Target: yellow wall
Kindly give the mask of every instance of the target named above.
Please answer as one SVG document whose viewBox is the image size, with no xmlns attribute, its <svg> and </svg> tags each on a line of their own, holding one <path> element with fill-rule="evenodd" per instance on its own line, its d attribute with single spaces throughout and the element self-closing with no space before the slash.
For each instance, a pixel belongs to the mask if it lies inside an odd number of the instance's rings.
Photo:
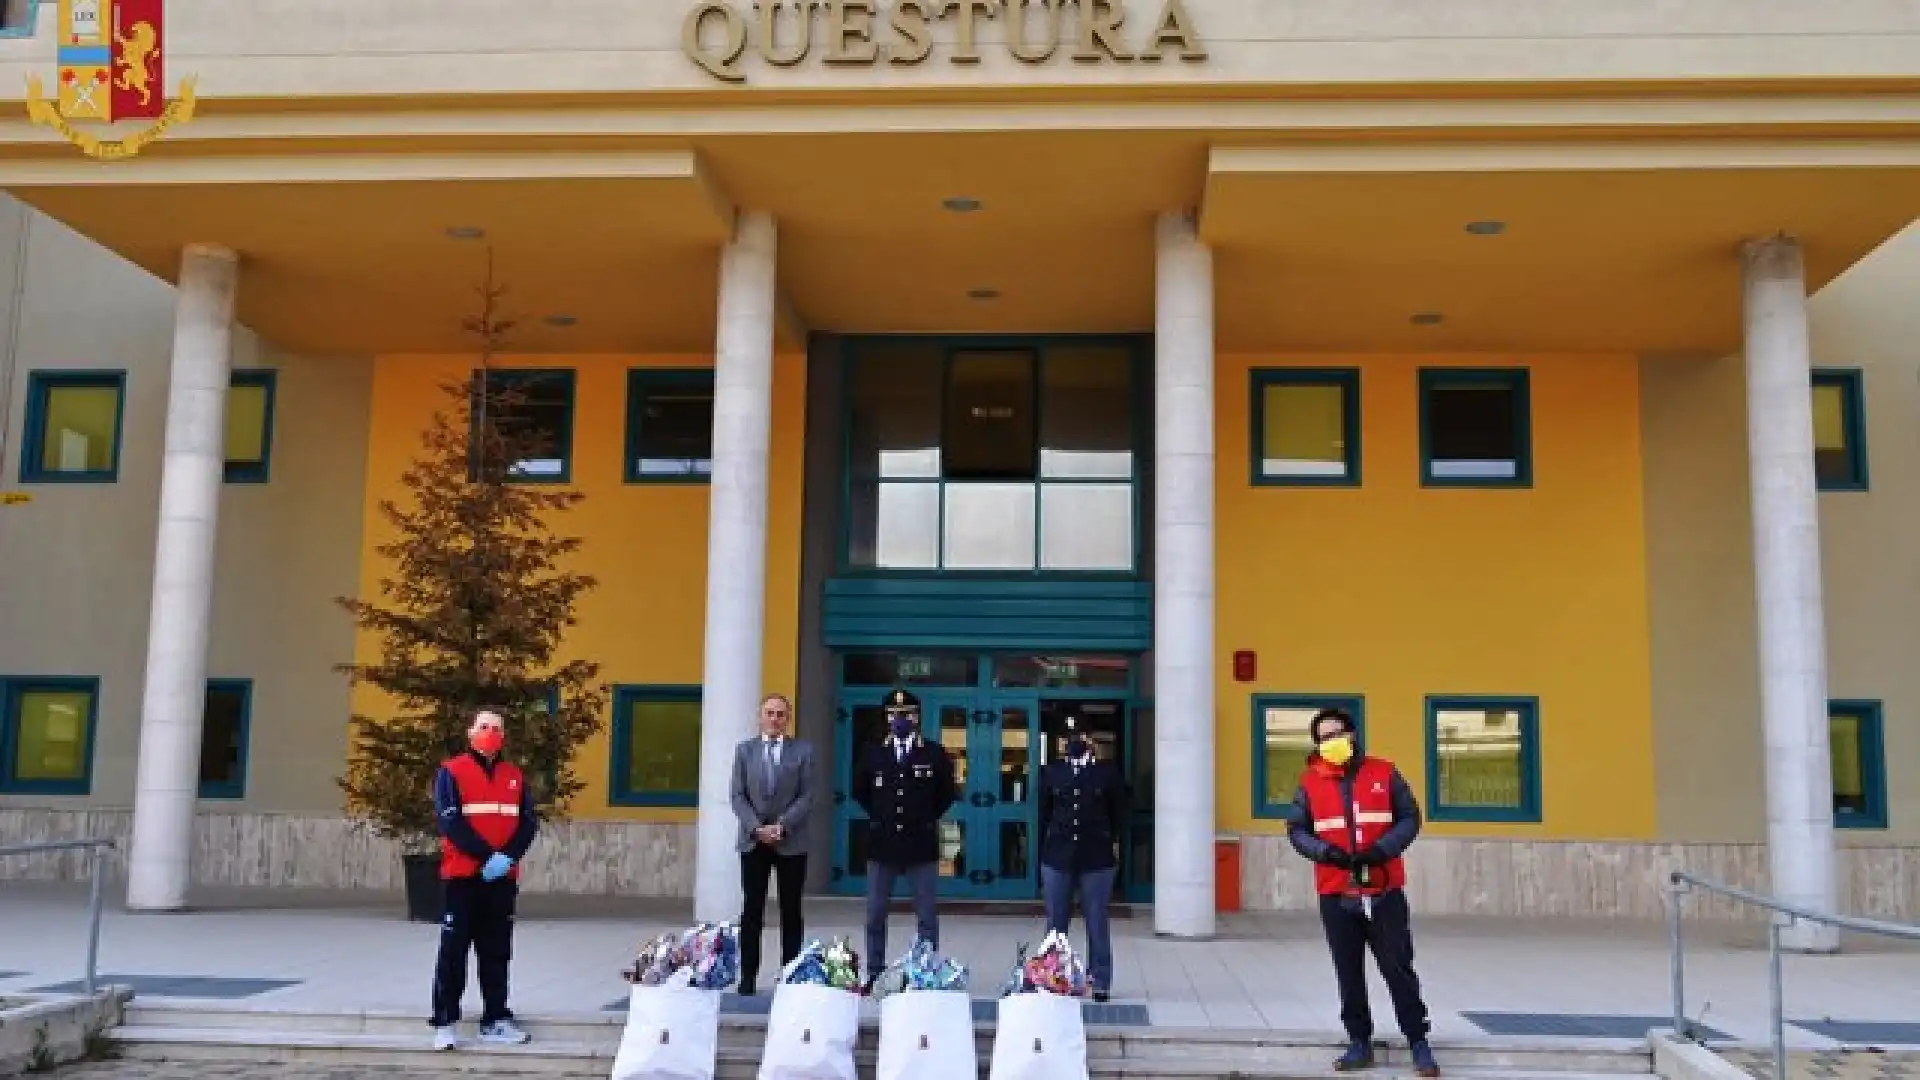
<svg viewBox="0 0 1920 1080">
<path fill-rule="evenodd" d="M 1250 700 L 1253 693 L 1357 693 L 1365 696 L 1369 749 L 1396 761 L 1425 805 L 1424 697 L 1434 694 L 1538 696 L 1540 705 L 1542 824 L 1430 824 L 1432 834 L 1647 839 L 1655 829 L 1637 359 L 1630 357 L 1223 357 L 1218 372 L 1218 815 L 1226 829 L 1278 833 L 1281 823 L 1252 818 Z M 1417 371 L 1420 367 L 1525 365 L 1530 368 L 1534 483 L 1531 489 L 1422 489 L 1420 483 Z M 1350 488 L 1253 487 L 1249 479 L 1249 369 L 1274 366 L 1361 368 L 1362 486 Z M 1233 681 L 1230 656 L 1239 649 L 1258 650 L 1259 671 L 1253 685 Z"/>
<path fill-rule="evenodd" d="M 587 498 L 564 516 L 559 528 L 585 540 L 572 568 L 598 577 L 599 586 L 580 601 L 578 625 L 567 632 L 563 660 L 578 657 L 599 661 L 608 684 L 698 684 L 702 681 L 708 489 L 705 485 L 628 484 L 623 481 L 627 370 L 636 367 L 711 367 L 711 357 L 556 356 L 500 357 L 495 366 L 572 368 L 577 373 L 571 479 Z M 768 690 L 793 694 L 796 672 L 805 358 L 779 357 L 775 366 L 763 679 Z M 473 361 L 461 356 L 388 356 L 375 363 L 361 583 L 362 595 L 373 596 L 388 564 L 372 553 L 392 532 L 376 508 L 383 499 L 402 500 L 401 472 L 418 450 L 419 434 L 447 398 L 437 389 L 440 381 L 463 378 Z M 573 817 L 692 821 L 693 811 L 608 807 L 609 741 L 606 729 L 584 748 L 574 767 L 587 788 L 573 801 Z M 363 689 L 354 697 L 356 711 L 378 709 L 380 696 Z M 355 647 L 362 660 L 375 655 L 376 641 L 362 632 Z"/>
</svg>

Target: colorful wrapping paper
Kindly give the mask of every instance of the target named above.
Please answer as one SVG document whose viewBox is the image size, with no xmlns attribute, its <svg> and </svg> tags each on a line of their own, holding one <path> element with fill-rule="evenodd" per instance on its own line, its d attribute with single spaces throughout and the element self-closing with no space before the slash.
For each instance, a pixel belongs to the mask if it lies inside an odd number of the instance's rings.
<svg viewBox="0 0 1920 1080">
<path fill-rule="evenodd" d="M 648 986 L 678 986 L 719 991 L 733 984 L 739 976 L 738 930 L 730 923 L 702 923 L 681 932 L 663 934 L 643 944 L 634 964 L 622 974 L 628 982 Z"/>
<path fill-rule="evenodd" d="M 1003 996 L 1024 993 L 1044 992 L 1069 997 L 1086 996 L 1089 988 L 1085 966 L 1064 934 L 1050 932 L 1030 955 L 1024 942 L 1019 946 L 1014 967 L 1003 989 Z"/>
<path fill-rule="evenodd" d="M 782 970 L 781 983 L 822 985 L 853 992 L 860 990 L 860 958 L 845 937 L 834 939 L 832 945 L 824 945 L 817 939 L 809 940 L 797 956 Z"/>
<path fill-rule="evenodd" d="M 906 954 L 880 975 L 874 982 L 873 994 L 877 999 L 895 993 L 914 991 L 966 991 L 970 982 L 967 967 L 949 957 L 940 957 L 928 941 L 917 938 Z"/>
</svg>

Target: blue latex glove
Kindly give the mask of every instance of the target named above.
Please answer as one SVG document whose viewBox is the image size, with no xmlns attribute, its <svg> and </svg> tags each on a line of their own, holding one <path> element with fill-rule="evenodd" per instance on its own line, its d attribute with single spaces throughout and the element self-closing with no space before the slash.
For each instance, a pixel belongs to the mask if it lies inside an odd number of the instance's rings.
<svg viewBox="0 0 1920 1080">
<path fill-rule="evenodd" d="M 482 869 L 482 878 L 489 882 L 497 880 L 505 876 L 511 869 L 514 861 L 500 852 L 496 852 L 489 857 Z"/>
</svg>

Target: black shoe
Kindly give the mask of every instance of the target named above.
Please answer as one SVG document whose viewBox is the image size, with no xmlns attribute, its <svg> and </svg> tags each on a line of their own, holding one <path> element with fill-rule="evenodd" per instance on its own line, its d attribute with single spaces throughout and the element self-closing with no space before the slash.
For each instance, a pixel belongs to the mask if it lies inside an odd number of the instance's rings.
<svg viewBox="0 0 1920 1080">
<path fill-rule="evenodd" d="M 751 997 L 756 996 L 756 987 L 754 983 L 750 981 L 743 981 L 738 986 L 736 993 L 738 997 Z"/>
<path fill-rule="evenodd" d="M 1099 990 L 1092 993 L 1093 1000 L 1097 1003 L 1107 1003 L 1110 999 L 1110 995 L 1107 991 Z"/>
<path fill-rule="evenodd" d="M 1370 1042 L 1355 1041 L 1350 1043 L 1345 1053 L 1333 1063 L 1333 1069 L 1338 1072 L 1360 1071 L 1372 1068 L 1375 1064 Z"/>
</svg>

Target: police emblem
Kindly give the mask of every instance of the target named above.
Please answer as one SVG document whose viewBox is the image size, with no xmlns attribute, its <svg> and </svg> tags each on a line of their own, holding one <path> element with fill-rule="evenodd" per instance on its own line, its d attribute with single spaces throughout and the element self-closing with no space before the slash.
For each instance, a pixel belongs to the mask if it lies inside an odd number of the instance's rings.
<svg viewBox="0 0 1920 1080">
<path fill-rule="evenodd" d="M 57 93 L 49 101 L 39 76 L 28 76 L 26 103 L 30 121 L 51 128 L 87 155 L 104 161 L 130 158 L 161 137 L 171 126 L 191 120 L 195 107 L 195 78 L 183 78 L 176 99 L 169 100 L 164 91 L 164 0 L 59 0 Z M 142 119 L 154 121 L 143 129 L 119 139 L 104 139 L 80 125 L 112 125 Z"/>
</svg>

